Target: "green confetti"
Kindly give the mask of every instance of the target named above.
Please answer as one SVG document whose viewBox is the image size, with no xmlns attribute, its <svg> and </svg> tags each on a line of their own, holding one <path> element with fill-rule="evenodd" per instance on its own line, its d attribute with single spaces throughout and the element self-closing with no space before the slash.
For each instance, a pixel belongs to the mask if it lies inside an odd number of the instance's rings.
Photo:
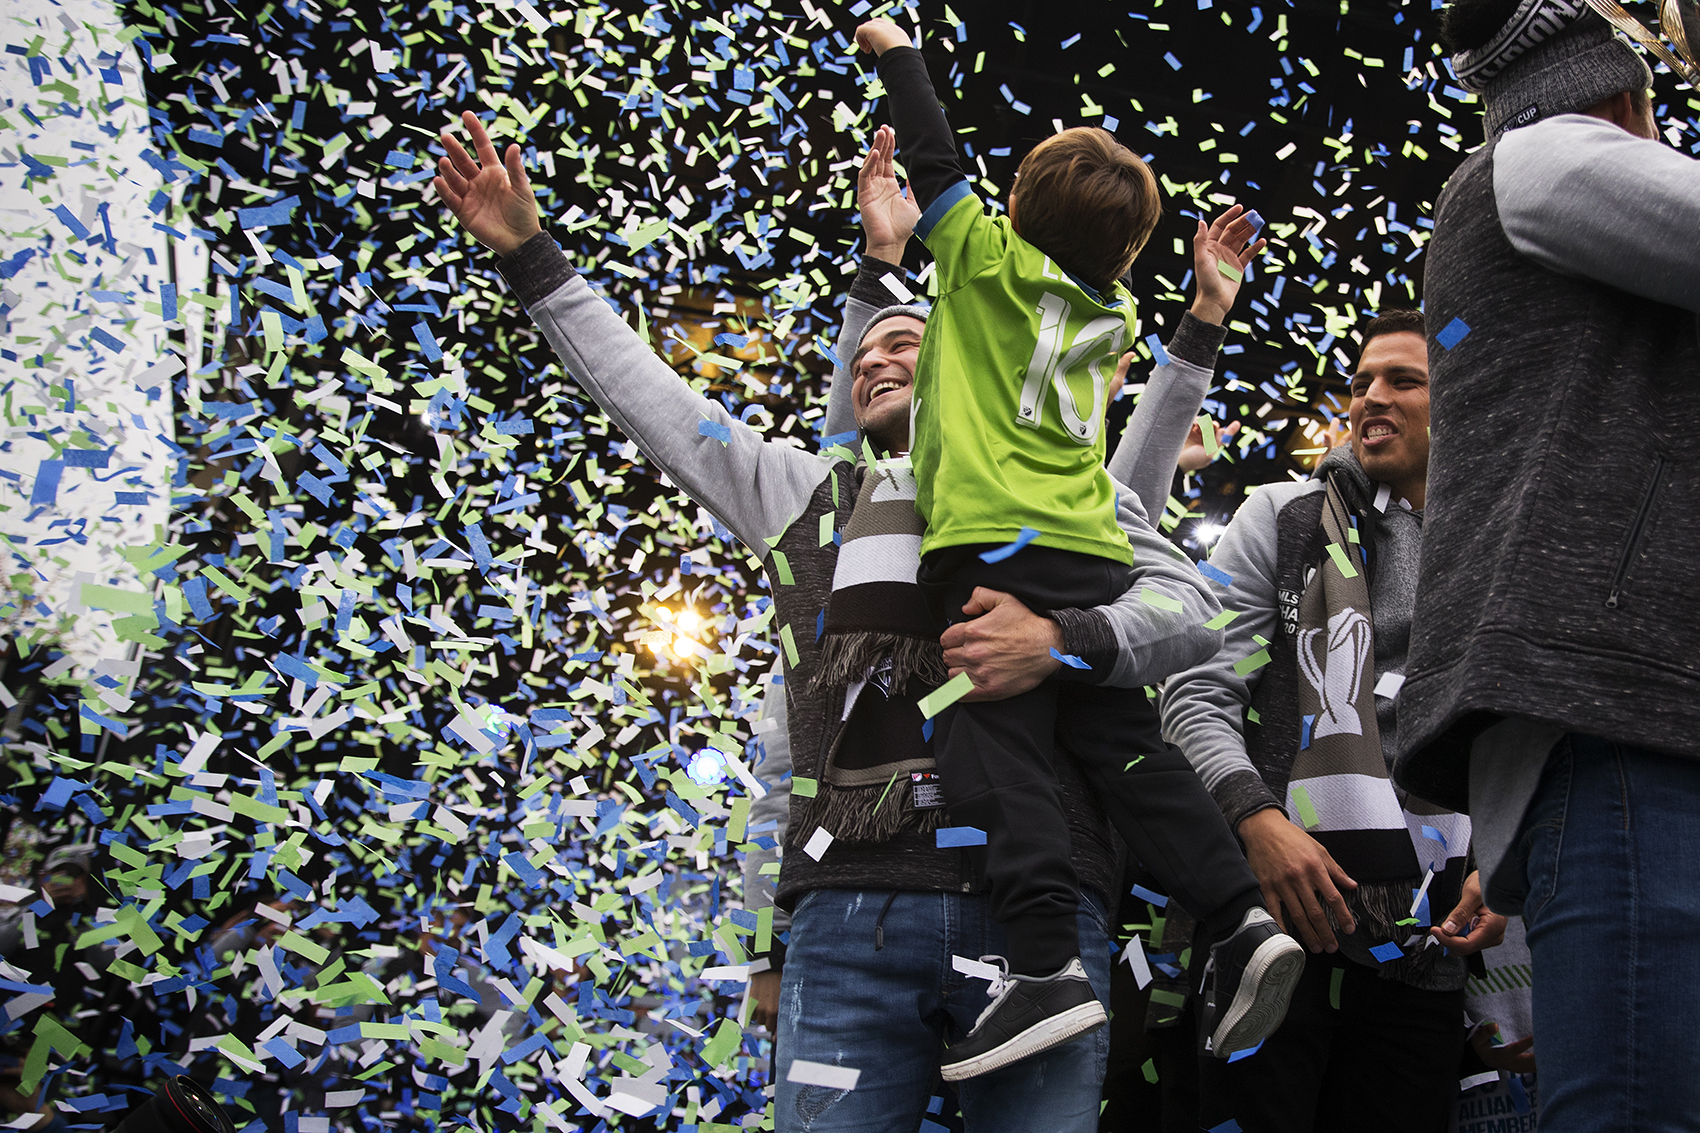
<svg viewBox="0 0 1700 1133">
<path fill-rule="evenodd" d="M 1143 587 L 1140 593 L 1140 598 L 1142 602 L 1155 608 L 1177 613 L 1184 611 L 1184 604 L 1179 600 L 1160 593 L 1149 587 Z"/>
<path fill-rule="evenodd" d="M 1319 818 L 1306 788 L 1301 785 L 1295 785 L 1290 788 L 1293 804 L 1297 811 L 1302 824 L 1307 829 L 1315 829 L 1319 824 Z"/>
<path fill-rule="evenodd" d="M 1349 579 L 1357 577 L 1358 572 L 1345 551 L 1337 544 L 1330 543 L 1327 547 L 1327 552 L 1344 578 Z"/>
<path fill-rule="evenodd" d="M 1246 676 L 1270 663 L 1271 659 L 1268 649 L 1265 648 L 1235 663 L 1233 667 L 1235 673 L 1241 676 Z"/>
<path fill-rule="evenodd" d="M 960 699 L 973 689 L 973 684 L 967 673 L 963 672 L 956 675 L 939 688 L 919 700 L 919 706 L 924 718 L 931 719 L 944 709 Z"/>
<path fill-rule="evenodd" d="M 1206 629 L 1219 630 L 1224 628 L 1240 616 L 1241 611 L 1225 609 L 1203 624 Z"/>
<path fill-rule="evenodd" d="M 713 1036 L 705 1045 L 702 1051 L 703 1061 L 711 1067 L 719 1067 L 737 1050 L 743 1035 L 743 1029 L 734 1019 L 726 1018 L 721 1020 Z"/>
</svg>

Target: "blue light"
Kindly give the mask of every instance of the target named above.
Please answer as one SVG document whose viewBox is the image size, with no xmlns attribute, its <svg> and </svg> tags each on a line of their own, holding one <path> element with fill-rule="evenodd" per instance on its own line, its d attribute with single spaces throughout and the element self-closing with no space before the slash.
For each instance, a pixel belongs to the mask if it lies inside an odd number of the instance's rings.
<svg viewBox="0 0 1700 1133">
<path fill-rule="evenodd" d="M 720 754 L 712 749 L 705 748 L 693 757 L 686 769 L 687 776 L 700 785 L 710 786 L 720 783 L 725 777 L 727 768 Z"/>
</svg>

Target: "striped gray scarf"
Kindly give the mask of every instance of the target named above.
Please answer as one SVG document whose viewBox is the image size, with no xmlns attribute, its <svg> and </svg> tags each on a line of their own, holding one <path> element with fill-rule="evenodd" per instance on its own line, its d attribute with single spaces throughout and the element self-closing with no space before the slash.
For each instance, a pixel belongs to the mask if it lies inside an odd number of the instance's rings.
<svg viewBox="0 0 1700 1133">
<path fill-rule="evenodd" d="M 917 701 L 949 678 L 931 615 L 915 581 L 924 527 L 914 508 L 916 485 L 907 456 L 878 461 L 866 473 L 848 524 L 842 533 L 814 685 L 821 689 L 844 688 L 844 712 L 832 738 L 824 772 L 804 824 L 818 824 L 843 841 L 882 841 L 902 831 L 925 833 L 939 826 L 941 809 L 915 809 L 910 777 L 935 770 Z"/>
<path fill-rule="evenodd" d="M 1470 836 L 1469 818 L 1401 795 L 1390 780 L 1380 741 L 1374 698 L 1375 673 L 1369 585 L 1351 514 L 1336 476 L 1330 475 L 1319 523 L 1324 551 L 1300 596 L 1298 648 L 1300 735 L 1287 791 L 1287 810 L 1360 885 L 1346 896 L 1365 936 L 1404 945 L 1419 927 L 1412 919 L 1422 901 L 1411 892 L 1415 885 L 1438 901 L 1455 901 Z M 1449 903 L 1430 911 L 1443 915 L 1453 907 Z"/>
</svg>

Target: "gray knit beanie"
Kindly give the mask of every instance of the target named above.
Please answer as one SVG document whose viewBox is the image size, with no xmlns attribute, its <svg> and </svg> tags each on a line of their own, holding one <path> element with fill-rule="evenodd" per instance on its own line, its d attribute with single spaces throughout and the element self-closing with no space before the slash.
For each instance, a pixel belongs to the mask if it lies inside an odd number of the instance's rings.
<svg viewBox="0 0 1700 1133">
<path fill-rule="evenodd" d="M 865 325 L 858 348 L 867 342 L 877 324 L 892 317 L 905 316 L 914 318 L 925 324 L 931 311 L 929 307 L 913 304 L 896 304 L 878 310 Z"/>
<path fill-rule="evenodd" d="M 1652 74 L 1637 49 L 1613 34 L 1610 26 L 1581 0 L 1524 0 L 1510 21 L 1487 45 L 1453 57 L 1453 69 L 1462 84 L 1484 96 L 1484 135 L 1489 141 L 1506 129 L 1517 128 L 1560 114 L 1578 112 L 1620 92 L 1645 90 L 1652 85 Z"/>
</svg>

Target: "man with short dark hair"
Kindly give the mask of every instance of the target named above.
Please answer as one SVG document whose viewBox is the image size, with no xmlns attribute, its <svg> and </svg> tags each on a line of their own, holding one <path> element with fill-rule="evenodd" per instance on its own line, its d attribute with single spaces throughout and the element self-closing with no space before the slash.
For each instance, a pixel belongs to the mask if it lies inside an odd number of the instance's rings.
<svg viewBox="0 0 1700 1133">
<path fill-rule="evenodd" d="M 1215 659 L 1170 679 L 1163 696 L 1164 736 L 1184 750 L 1243 842 L 1270 909 L 1312 952 L 1283 1026 L 1251 1057 L 1227 1064 L 1205 1057 L 1200 1062 L 1201 1125 L 1212 1129 L 1233 1118 L 1246 1133 L 1366 1128 L 1431 1132 L 1444 1128 L 1463 1044 L 1464 955 L 1499 941 L 1504 920 L 1483 915 L 1474 875 L 1465 878 L 1469 820 L 1405 796 L 1389 780 L 1399 721 L 1395 698 L 1404 664 L 1416 581 L 1429 452 L 1427 354 L 1421 313 L 1390 310 L 1364 326 L 1350 404 L 1351 444 L 1330 451 L 1309 481 L 1260 486 L 1241 506 L 1210 558 L 1224 610 L 1235 614 Z M 1444 926 L 1430 930 L 1429 909 L 1448 913 Z"/>
<path fill-rule="evenodd" d="M 1646 63 L 1582 0 L 1459 0 L 1444 26 L 1459 82 L 1482 95 L 1486 144 L 1462 163 L 1439 200 L 1425 272 L 1436 445 L 1395 777 L 1416 795 L 1471 812 L 1487 898 L 1497 912 L 1523 915 L 1533 962 L 1543 1130 L 1691 1128 L 1700 1109 L 1699 1044 L 1689 1023 L 1700 998 L 1700 727 L 1700 662 L 1693 651 L 1700 559 L 1691 521 L 1700 509 L 1699 368 L 1700 164 L 1658 142 Z M 1687 18 L 1689 43 L 1700 44 L 1700 23 L 1687 3 L 1665 8 Z"/>
</svg>

